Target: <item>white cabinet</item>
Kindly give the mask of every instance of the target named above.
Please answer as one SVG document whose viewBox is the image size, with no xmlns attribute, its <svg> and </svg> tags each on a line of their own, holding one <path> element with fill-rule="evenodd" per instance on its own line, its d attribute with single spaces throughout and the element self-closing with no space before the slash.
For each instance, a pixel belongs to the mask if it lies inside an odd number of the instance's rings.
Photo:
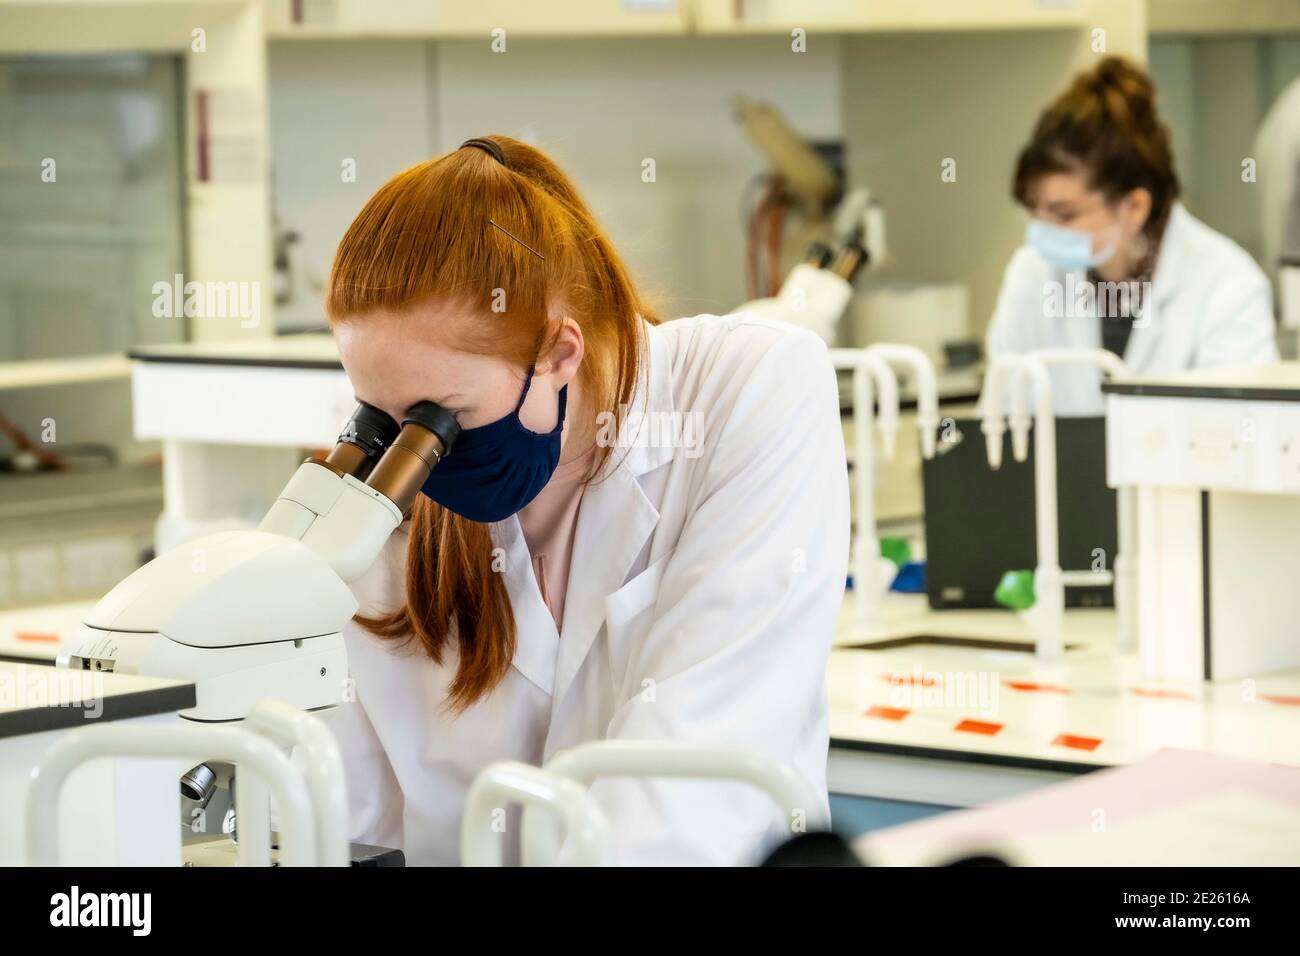
<svg viewBox="0 0 1300 956">
<path fill-rule="evenodd" d="M 795 29 L 844 32 L 941 31 L 1066 28 L 1085 24 L 1094 0 L 892 0 L 694 0 L 697 28 L 703 33 L 732 32 L 786 32 Z"/>
<path fill-rule="evenodd" d="M 681 34 L 687 32 L 691 0 L 488 0 L 481 2 L 451 0 L 266 0 L 267 31 L 271 39 L 373 37 L 431 37 L 482 36 L 485 41 L 501 38 L 508 44 L 510 36 L 657 34 Z"/>
</svg>

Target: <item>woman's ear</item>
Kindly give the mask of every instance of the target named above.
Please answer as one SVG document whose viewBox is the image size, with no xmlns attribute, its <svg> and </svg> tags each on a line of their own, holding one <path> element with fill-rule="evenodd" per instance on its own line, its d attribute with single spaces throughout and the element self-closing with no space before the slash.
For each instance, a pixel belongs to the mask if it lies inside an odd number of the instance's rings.
<svg viewBox="0 0 1300 956">
<path fill-rule="evenodd" d="M 1139 187 L 1130 191 L 1122 201 L 1124 216 L 1130 235 L 1135 236 L 1142 232 L 1150 216 L 1153 205 L 1152 195 L 1147 189 Z"/>
<path fill-rule="evenodd" d="M 566 316 L 562 321 L 551 348 L 539 364 L 538 373 L 553 375 L 558 384 L 567 385 L 575 379 L 585 353 L 585 344 L 580 326 L 573 319 Z"/>
</svg>

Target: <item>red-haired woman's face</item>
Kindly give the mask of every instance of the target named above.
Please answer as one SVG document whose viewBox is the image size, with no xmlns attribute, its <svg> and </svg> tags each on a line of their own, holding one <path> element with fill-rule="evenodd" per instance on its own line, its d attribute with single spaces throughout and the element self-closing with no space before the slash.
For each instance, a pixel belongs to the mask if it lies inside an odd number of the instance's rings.
<svg viewBox="0 0 1300 956">
<path fill-rule="evenodd" d="M 393 312 L 382 311 L 337 324 L 333 328 L 341 359 L 357 399 L 378 407 L 400 422 L 408 408 L 420 401 L 431 400 L 455 413 L 461 427 L 467 429 L 489 424 L 514 412 L 527 372 L 502 358 L 455 349 L 457 325 L 482 319 L 426 305 Z M 519 417 L 526 428 L 540 432 L 552 431 L 558 419 L 558 391 L 574 381 L 583 353 L 582 334 L 576 323 L 565 319 L 556 346 L 540 360 Z"/>
</svg>

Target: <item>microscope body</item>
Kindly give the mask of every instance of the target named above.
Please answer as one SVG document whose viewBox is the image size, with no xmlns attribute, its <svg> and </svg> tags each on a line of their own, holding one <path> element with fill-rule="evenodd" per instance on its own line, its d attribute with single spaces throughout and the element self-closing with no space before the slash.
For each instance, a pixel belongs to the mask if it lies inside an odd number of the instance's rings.
<svg viewBox="0 0 1300 956">
<path fill-rule="evenodd" d="M 84 621 L 80 643 L 58 663 L 77 669 L 157 676 L 192 682 L 196 688 L 196 707 L 179 712 L 183 719 L 207 722 L 240 721 L 255 703 L 272 697 L 306 711 L 333 707 L 343 699 L 347 666 L 342 630 L 359 608 L 348 584 L 369 570 L 431 471 L 460 433 L 453 416 L 431 402 L 413 406 L 401 427 L 384 413 L 363 404 L 346 427 L 335 449 L 324 459 L 310 459 L 301 464 L 257 529 L 213 533 L 167 552 L 124 579 L 97 604 Z"/>
</svg>

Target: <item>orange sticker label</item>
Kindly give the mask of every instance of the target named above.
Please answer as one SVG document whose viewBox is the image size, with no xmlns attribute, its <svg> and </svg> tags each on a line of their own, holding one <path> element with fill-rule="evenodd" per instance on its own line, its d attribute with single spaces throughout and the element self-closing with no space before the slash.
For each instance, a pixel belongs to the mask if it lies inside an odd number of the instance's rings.
<svg viewBox="0 0 1300 956">
<path fill-rule="evenodd" d="M 865 716 L 874 717 L 888 720 L 899 721 L 905 718 L 911 711 L 907 709 L 895 708 L 880 706 L 873 706 L 865 712 Z"/>
<path fill-rule="evenodd" d="M 1067 688 L 1060 686 L 1024 681 L 1013 681 L 1007 680 L 1002 683 L 1012 689 L 1025 692 L 1049 692 L 1067 694 L 1071 692 Z"/>
<path fill-rule="evenodd" d="M 1094 738 L 1063 733 L 1059 735 L 1052 741 L 1053 745 L 1083 750 L 1091 752 L 1097 748 L 1103 741 L 1099 738 Z"/>
<path fill-rule="evenodd" d="M 15 634 L 17 640 L 28 642 L 53 643 L 60 643 L 60 638 L 58 634 L 41 632 L 26 632 L 20 631 Z"/>
<path fill-rule="evenodd" d="M 1001 724 L 970 719 L 964 719 L 954 726 L 953 730 L 961 732 L 967 732 L 988 735 L 995 735 L 1005 726 Z"/>
</svg>

